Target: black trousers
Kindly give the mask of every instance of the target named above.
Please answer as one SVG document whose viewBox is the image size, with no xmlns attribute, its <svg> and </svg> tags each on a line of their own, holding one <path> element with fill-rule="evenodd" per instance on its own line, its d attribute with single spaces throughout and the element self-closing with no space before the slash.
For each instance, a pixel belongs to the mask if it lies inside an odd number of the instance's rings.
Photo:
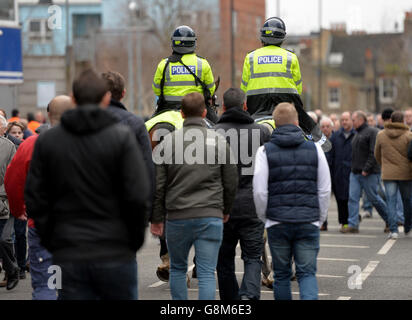
<svg viewBox="0 0 412 320">
<path fill-rule="evenodd" d="M 243 296 L 255 300 L 260 299 L 261 272 L 262 268 L 261 254 L 262 254 L 264 242 L 263 236 L 264 230 L 264 225 L 262 221 L 257 218 L 249 219 L 233 219 L 224 224 L 223 240 L 220 248 L 217 266 L 217 272 L 220 296 L 220 300 L 239 300 Z M 240 240 L 241 250 L 241 257 L 244 263 L 244 273 L 240 290 L 235 273 L 235 266 L 236 246 Z"/>
<path fill-rule="evenodd" d="M 3 240 L 0 240 L 0 257 L 2 260 L 3 268 L 4 268 L 7 275 L 13 274 L 17 272 L 19 270 L 18 268 L 16 259 L 14 253 L 14 247 L 12 243 L 7 242 Z"/>
<path fill-rule="evenodd" d="M 338 218 L 339 224 L 348 224 L 348 200 L 340 200 L 336 199 L 337 203 L 338 211 Z"/>
</svg>

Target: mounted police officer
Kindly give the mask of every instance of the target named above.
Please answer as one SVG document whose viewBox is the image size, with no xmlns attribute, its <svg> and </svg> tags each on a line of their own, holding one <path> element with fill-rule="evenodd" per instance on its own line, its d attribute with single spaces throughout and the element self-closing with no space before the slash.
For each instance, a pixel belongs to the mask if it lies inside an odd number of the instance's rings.
<svg viewBox="0 0 412 320">
<path fill-rule="evenodd" d="M 249 53 L 246 57 L 244 63 L 241 85 L 241 89 L 247 94 L 247 102 L 248 110 L 256 122 L 271 126 L 271 131 L 275 126 L 272 117 L 272 113 L 277 105 L 282 102 L 289 102 L 294 104 L 299 116 L 299 125 L 306 135 L 316 141 L 318 141 L 326 152 L 330 147 L 330 142 L 323 136 L 320 129 L 304 110 L 302 101 L 300 95 L 302 92 L 302 81 L 298 58 L 294 53 L 280 47 L 286 37 L 286 29 L 285 24 L 281 18 L 273 17 L 266 20 L 261 31 L 261 39 L 263 47 Z"/>
<path fill-rule="evenodd" d="M 193 92 L 198 92 L 204 94 L 206 103 L 209 103 L 207 119 L 214 123 L 217 121 L 217 116 L 211 105 L 211 100 L 216 88 L 213 75 L 212 70 L 207 60 L 195 54 L 196 44 L 197 40 L 195 32 L 189 26 L 180 26 L 173 31 L 172 39 L 172 44 L 173 54 L 159 63 L 155 74 L 152 86 L 155 95 L 158 96 L 157 108 L 154 114 L 150 120 L 145 123 L 149 133 L 157 123 L 167 123 L 166 128 L 174 129 L 182 126 L 183 121 L 180 115 L 181 100 L 187 94 Z"/>
<path fill-rule="evenodd" d="M 210 128 L 217 120 L 217 115 L 212 102 L 216 88 L 211 67 L 207 60 L 195 54 L 197 38 L 195 33 L 189 26 L 179 26 L 174 31 L 171 38 L 171 44 L 173 51 L 172 55 L 160 62 L 155 73 L 152 87 L 155 94 L 158 97 L 156 110 L 152 117 L 146 123 L 146 127 L 149 133 L 153 148 L 160 142 L 161 136 L 154 136 L 155 132 L 160 129 L 164 129 L 171 132 L 182 127 L 183 123 L 183 119 L 180 112 L 182 98 L 189 93 L 194 92 L 198 92 L 204 95 L 207 106 L 207 119 L 204 120 Z M 167 246 L 163 236 L 161 239 L 161 247 L 160 256 L 163 263 L 158 267 L 157 274 L 160 280 L 168 281 L 169 273 L 169 262 Z"/>
</svg>

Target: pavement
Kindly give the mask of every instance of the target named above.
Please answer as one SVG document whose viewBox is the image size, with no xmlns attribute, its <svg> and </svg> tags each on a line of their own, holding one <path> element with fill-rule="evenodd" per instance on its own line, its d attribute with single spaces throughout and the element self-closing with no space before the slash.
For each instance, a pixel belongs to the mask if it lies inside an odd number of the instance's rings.
<svg viewBox="0 0 412 320">
<path fill-rule="evenodd" d="M 328 231 L 321 232 L 320 247 L 317 276 L 320 300 L 412 300 L 412 238 L 405 238 L 402 227 L 400 231 L 400 237 L 396 240 L 388 240 L 387 234 L 383 232 L 385 224 L 375 210 L 372 218 L 362 220 L 359 234 L 340 234 L 338 224 L 336 202 L 332 197 L 328 218 Z M 158 239 L 151 236 L 148 231 L 145 245 L 137 254 L 138 268 L 139 300 L 171 300 L 169 285 L 165 282 L 159 281 L 155 273 L 157 266 L 160 262 L 159 255 L 160 248 Z M 31 300 L 31 283 L 30 276 L 27 272 L 27 279 L 20 281 L 18 286 L 12 291 L 6 291 L 5 288 L 0 288 L 0 300 Z M 191 279 L 188 291 L 189 299 L 196 300 L 198 295 L 198 279 Z M 240 248 L 238 248 L 236 259 L 236 273 L 240 284 L 243 271 L 243 263 L 240 257 Z M 261 300 L 274 300 L 273 291 L 263 286 L 261 286 Z M 299 299 L 299 289 L 297 281 L 292 281 L 292 287 L 293 299 Z M 192 249 L 189 258 L 189 270 L 193 269 L 192 259 L 194 253 Z M 215 298 L 219 299 L 219 294 L 217 289 Z M 4 273 L 0 275 L 1 279 Z"/>
</svg>

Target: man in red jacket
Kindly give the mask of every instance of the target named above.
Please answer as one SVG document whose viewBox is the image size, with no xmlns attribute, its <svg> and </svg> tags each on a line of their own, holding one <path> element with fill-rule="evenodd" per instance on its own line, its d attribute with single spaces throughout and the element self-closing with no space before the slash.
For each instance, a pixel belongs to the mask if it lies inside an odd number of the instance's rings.
<svg viewBox="0 0 412 320">
<path fill-rule="evenodd" d="M 5 179 L 5 188 L 8 195 L 10 210 L 13 216 L 18 219 L 27 220 L 26 209 L 24 201 L 24 191 L 26 179 L 30 164 L 35 144 L 38 136 L 36 135 L 28 138 L 20 146 L 13 159 L 7 169 Z M 29 218 L 28 227 L 29 258 L 33 292 L 32 294 L 33 300 L 56 300 L 57 297 L 56 290 L 48 288 L 48 280 L 51 275 L 47 272 L 52 263 L 52 256 L 40 243 L 40 239 L 36 231 L 33 220 Z M 48 114 L 51 126 L 59 124 L 61 116 L 65 111 L 74 108 L 71 98 L 67 96 L 57 96 L 50 102 Z"/>
</svg>

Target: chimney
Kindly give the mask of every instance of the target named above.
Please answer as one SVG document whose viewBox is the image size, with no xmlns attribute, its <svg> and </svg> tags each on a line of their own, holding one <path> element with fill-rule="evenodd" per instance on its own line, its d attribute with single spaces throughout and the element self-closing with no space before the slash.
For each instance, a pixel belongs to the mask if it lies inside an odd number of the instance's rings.
<svg viewBox="0 0 412 320">
<path fill-rule="evenodd" d="M 404 33 L 410 35 L 412 35 L 412 11 L 408 12 L 405 12 L 404 29 Z"/>
<path fill-rule="evenodd" d="M 344 23 L 331 23 L 331 31 L 333 35 L 347 35 L 346 28 L 346 23 L 342 22 Z"/>
</svg>

